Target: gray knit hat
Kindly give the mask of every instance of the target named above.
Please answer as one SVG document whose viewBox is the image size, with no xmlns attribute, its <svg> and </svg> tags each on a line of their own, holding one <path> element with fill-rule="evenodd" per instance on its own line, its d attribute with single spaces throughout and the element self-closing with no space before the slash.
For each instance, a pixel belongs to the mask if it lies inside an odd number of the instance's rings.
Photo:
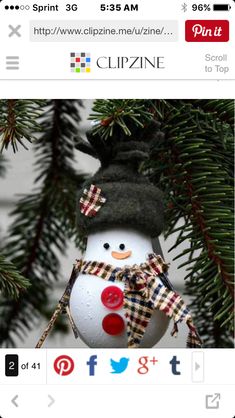
<svg viewBox="0 0 235 418">
<path fill-rule="evenodd" d="M 158 236 L 163 230 L 163 196 L 159 189 L 152 184 L 147 177 L 139 173 L 138 169 L 141 162 L 149 157 L 151 141 L 144 137 L 137 140 L 132 137 L 121 137 L 117 140 L 108 144 L 109 140 L 105 141 L 99 137 L 89 134 L 87 135 L 89 143 L 80 139 L 76 147 L 82 151 L 87 153 L 97 158 L 101 161 L 101 167 L 93 177 L 87 180 L 78 194 L 77 221 L 77 226 L 80 232 L 83 236 L 87 236 L 91 233 L 114 227 L 131 227 L 144 233 L 152 237 Z"/>
</svg>

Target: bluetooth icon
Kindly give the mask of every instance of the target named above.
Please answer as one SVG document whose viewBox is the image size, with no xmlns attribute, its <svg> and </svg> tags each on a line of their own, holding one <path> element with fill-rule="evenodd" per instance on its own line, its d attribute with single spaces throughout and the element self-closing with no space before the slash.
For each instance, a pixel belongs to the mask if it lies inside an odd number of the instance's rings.
<svg viewBox="0 0 235 418">
<path fill-rule="evenodd" d="M 185 3 L 184 2 L 181 6 L 181 10 L 184 12 L 188 11 L 187 10 L 187 4 Z"/>
</svg>

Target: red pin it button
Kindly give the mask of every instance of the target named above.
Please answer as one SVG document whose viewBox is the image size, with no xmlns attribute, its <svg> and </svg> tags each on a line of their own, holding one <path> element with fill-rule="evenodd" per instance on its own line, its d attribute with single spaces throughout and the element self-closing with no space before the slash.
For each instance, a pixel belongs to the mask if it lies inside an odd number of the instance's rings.
<svg viewBox="0 0 235 418">
<path fill-rule="evenodd" d="M 229 42 L 229 20 L 185 20 L 185 40 L 188 42 Z"/>
<path fill-rule="evenodd" d="M 109 309 L 115 310 L 120 308 L 123 304 L 123 292 L 119 287 L 115 286 L 109 286 L 104 289 L 101 295 L 101 300 L 104 306 Z"/>
<path fill-rule="evenodd" d="M 119 315 L 115 313 L 111 313 L 111 314 L 106 315 L 103 320 L 102 325 L 103 329 L 107 334 L 112 335 L 119 335 L 124 331 L 125 325 L 123 318 Z"/>
</svg>

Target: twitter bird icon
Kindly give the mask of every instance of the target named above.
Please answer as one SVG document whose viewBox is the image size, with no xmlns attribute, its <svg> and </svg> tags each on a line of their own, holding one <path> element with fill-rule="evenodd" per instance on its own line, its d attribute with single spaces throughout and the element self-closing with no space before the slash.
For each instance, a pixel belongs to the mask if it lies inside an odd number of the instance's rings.
<svg viewBox="0 0 235 418">
<path fill-rule="evenodd" d="M 129 360 L 129 358 L 122 357 L 118 362 L 113 360 L 114 359 L 110 359 L 111 367 L 112 367 L 112 371 L 109 373 L 118 374 L 123 373 L 127 368 Z"/>
</svg>

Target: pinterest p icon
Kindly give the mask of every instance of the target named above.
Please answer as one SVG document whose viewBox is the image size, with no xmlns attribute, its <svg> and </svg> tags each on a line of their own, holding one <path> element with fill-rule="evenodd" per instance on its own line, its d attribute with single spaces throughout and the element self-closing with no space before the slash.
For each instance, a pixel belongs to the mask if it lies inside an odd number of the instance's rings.
<svg viewBox="0 0 235 418">
<path fill-rule="evenodd" d="M 74 362 L 72 358 L 66 355 L 62 355 L 58 357 L 57 357 L 55 361 L 54 362 L 54 369 L 58 375 L 59 374 L 61 376 L 66 376 L 72 373 L 74 369 Z"/>
</svg>

